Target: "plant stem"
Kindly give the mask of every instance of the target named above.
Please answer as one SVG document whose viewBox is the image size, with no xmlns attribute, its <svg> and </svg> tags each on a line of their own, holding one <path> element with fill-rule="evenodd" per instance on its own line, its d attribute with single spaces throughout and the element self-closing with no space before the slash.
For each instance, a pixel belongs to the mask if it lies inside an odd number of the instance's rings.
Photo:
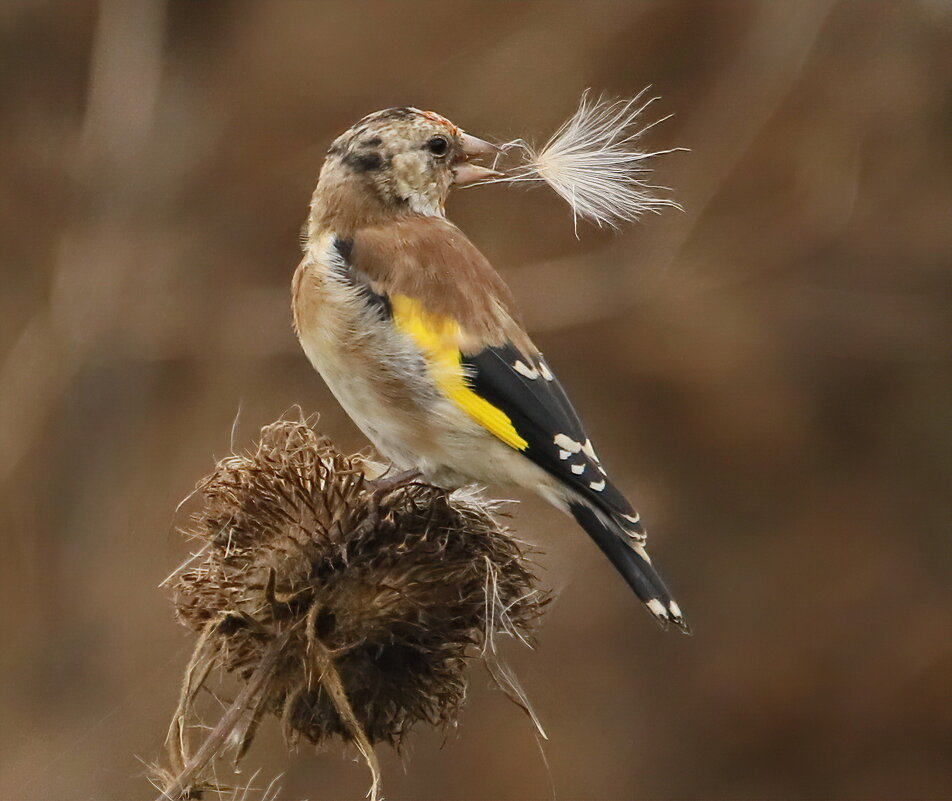
<svg viewBox="0 0 952 801">
<path fill-rule="evenodd" d="M 262 657 L 254 671 L 237 696 L 202 743 L 198 750 L 187 762 L 184 767 L 166 786 L 155 801 L 178 801 L 210 762 L 222 752 L 230 736 L 245 713 L 256 704 L 257 699 L 270 679 L 292 632 L 287 631 L 272 642 L 263 652 Z"/>
</svg>

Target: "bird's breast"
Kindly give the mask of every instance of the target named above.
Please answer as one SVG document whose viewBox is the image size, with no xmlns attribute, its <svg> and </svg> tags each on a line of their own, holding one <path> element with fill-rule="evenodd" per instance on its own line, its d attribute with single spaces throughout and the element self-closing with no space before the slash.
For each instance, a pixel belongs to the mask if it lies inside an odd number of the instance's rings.
<svg viewBox="0 0 952 801">
<path fill-rule="evenodd" d="M 305 353 L 345 411 L 383 454 L 402 467 L 418 467 L 421 455 L 437 449 L 432 417 L 443 412 L 444 403 L 429 377 L 427 365 L 418 348 L 392 325 L 381 309 L 371 304 L 329 264 L 306 259 L 299 267 L 294 279 L 293 304 L 295 327 Z"/>
</svg>

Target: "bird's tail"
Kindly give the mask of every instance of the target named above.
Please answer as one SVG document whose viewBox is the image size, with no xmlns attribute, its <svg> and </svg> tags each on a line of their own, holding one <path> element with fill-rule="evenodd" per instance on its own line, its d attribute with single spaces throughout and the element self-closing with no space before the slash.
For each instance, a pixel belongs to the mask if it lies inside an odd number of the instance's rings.
<svg viewBox="0 0 952 801">
<path fill-rule="evenodd" d="M 652 564 L 644 546 L 632 540 L 621 524 L 605 512 L 586 501 L 580 499 L 569 503 L 569 510 L 583 529 L 589 534 L 649 610 L 665 628 L 670 621 L 686 632 L 690 631 L 680 609 Z"/>
</svg>

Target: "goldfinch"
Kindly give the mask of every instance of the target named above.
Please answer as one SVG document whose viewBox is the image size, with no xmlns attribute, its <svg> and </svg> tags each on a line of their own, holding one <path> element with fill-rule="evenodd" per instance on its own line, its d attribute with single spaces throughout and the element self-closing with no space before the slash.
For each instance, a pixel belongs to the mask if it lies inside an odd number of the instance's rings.
<svg viewBox="0 0 952 801">
<path fill-rule="evenodd" d="M 418 472 L 428 482 L 449 488 L 475 483 L 507 485 L 531 490 L 578 520 L 657 620 L 687 629 L 681 611 L 653 566 L 645 547 L 646 535 L 638 514 L 610 480 L 559 381 L 519 323 L 510 292 L 484 256 L 445 215 L 445 202 L 452 186 L 470 184 L 499 174 L 470 160 L 496 153 L 499 148 L 468 134 L 437 113 L 407 107 L 371 113 L 336 139 L 329 149 L 312 200 L 304 237 L 304 256 L 293 279 L 293 324 L 307 357 L 357 426 L 398 470 Z"/>
</svg>

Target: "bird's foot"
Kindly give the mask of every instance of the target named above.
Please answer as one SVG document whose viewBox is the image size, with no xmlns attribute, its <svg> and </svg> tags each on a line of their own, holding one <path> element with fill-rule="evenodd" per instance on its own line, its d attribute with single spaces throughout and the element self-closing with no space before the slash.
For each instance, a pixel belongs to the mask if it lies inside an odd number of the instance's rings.
<svg viewBox="0 0 952 801">
<path fill-rule="evenodd" d="M 382 521 L 380 510 L 383 500 L 394 491 L 422 479 L 422 472 L 414 469 L 383 476 L 375 480 L 367 481 L 371 491 L 368 498 L 367 515 L 363 523 L 371 528 L 376 528 Z"/>
<path fill-rule="evenodd" d="M 421 471 L 416 469 L 412 469 L 391 474 L 385 474 L 379 478 L 368 482 L 374 493 L 382 496 L 394 490 L 410 484 L 423 478 Z"/>
</svg>

